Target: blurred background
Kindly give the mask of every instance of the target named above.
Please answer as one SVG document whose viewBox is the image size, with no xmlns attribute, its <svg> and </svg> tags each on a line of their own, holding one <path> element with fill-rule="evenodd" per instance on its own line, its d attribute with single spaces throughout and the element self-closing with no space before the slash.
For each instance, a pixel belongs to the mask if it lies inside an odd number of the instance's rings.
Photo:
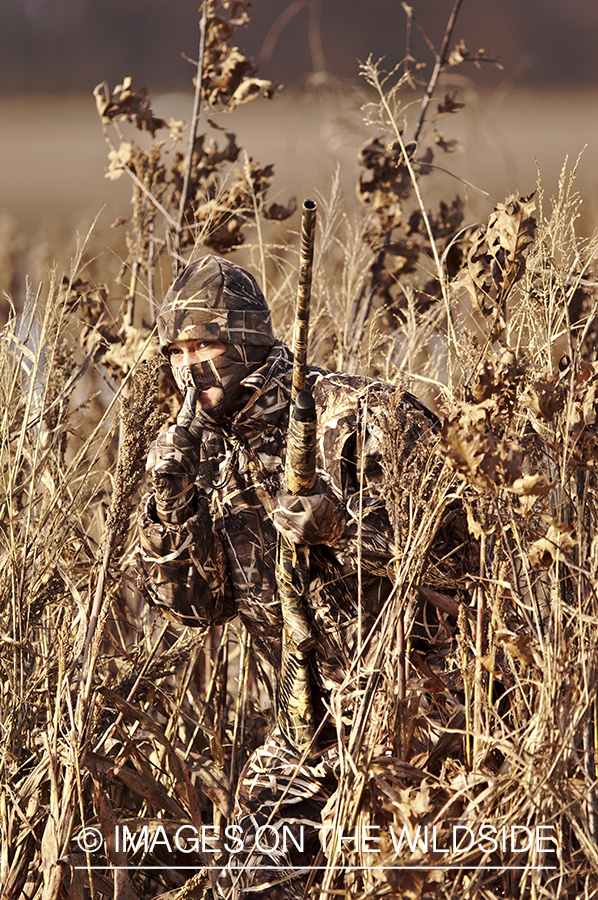
<svg viewBox="0 0 598 900">
<path fill-rule="evenodd" d="M 72 251 L 75 231 L 85 231 L 98 213 L 106 230 L 117 215 L 126 214 L 130 189 L 126 179 L 106 181 L 107 151 L 91 91 L 104 79 L 112 88 L 130 74 L 134 88 L 147 86 L 158 116 L 191 119 L 192 81 L 198 43 L 199 0 L 4 0 L 0 4 L 0 271 L 10 271 L 6 257 L 20 255 L 34 275 L 66 246 Z M 442 123 L 447 139 L 460 138 L 458 151 L 438 161 L 488 193 L 488 197 L 455 181 L 455 188 L 468 202 L 467 221 L 485 217 L 495 203 L 511 192 L 532 193 L 537 183 L 536 159 L 547 198 L 556 191 L 560 171 L 567 155 L 571 166 L 583 149 L 576 185 L 584 199 L 578 228 L 589 234 L 598 223 L 598 54 L 598 4 L 591 0 L 463 0 L 452 44 L 463 39 L 471 54 L 482 48 L 502 65 L 465 63 L 452 70 L 444 88 L 457 91 L 466 108 Z M 326 189 L 336 165 L 340 163 L 343 189 L 348 205 L 355 204 L 356 151 L 373 132 L 364 125 L 360 106 L 367 101 L 366 83 L 360 78 L 358 60 L 383 57 L 389 70 L 405 57 L 407 16 L 401 0 L 257 0 L 250 9 L 250 27 L 237 29 L 234 41 L 259 63 L 259 75 L 284 85 L 273 101 L 258 100 L 237 109 L 222 126 L 237 133 L 248 153 L 261 164 L 274 163 L 280 199 Z M 415 17 L 434 45 L 439 46 L 454 0 L 410 0 Z M 413 27 L 411 54 L 428 65 L 419 74 L 428 78 L 434 62 L 418 28 Z M 11 290 L 5 276 L 0 289 Z"/>
</svg>

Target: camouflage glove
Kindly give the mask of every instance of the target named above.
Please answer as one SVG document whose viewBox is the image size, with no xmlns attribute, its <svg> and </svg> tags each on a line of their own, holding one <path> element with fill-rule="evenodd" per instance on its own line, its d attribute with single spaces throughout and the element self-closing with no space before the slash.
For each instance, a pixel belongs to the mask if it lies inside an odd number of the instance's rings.
<svg viewBox="0 0 598 900">
<path fill-rule="evenodd" d="M 151 445 L 146 468 L 152 475 L 156 500 L 156 508 L 160 521 L 169 524 L 182 524 L 194 513 L 193 500 L 195 493 L 194 487 L 199 467 L 202 429 L 196 419 L 188 429 L 178 425 L 172 426 Z"/>
<path fill-rule="evenodd" d="M 295 496 L 282 490 L 277 493 L 271 519 L 276 529 L 294 543 L 301 544 L 334 546 L 342 536 L 345 530 L 345 520 L 343 507 L 338 501 L 324 494 L 314 494 L 307 496 Z"/>
</svg>

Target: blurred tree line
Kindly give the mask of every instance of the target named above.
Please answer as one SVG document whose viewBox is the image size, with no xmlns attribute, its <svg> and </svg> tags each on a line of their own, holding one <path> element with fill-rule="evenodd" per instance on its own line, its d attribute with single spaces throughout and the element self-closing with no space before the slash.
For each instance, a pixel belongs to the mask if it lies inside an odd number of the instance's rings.
<svg viewBox="0 0 598 900">
<path fill-rule="evenodd" d="M 137 84 L 151 82 L 154 90 L 189 89 L 192 69 L 181 55 L 181 34 L 186 35 L 185 53 L 192 59 L 196 56 L 199 0 L 2 0 L 0 7 L 0 93 L 87 91 L 104 78 L 114 83 L 130 72 Z M 357 78 L 357 58 L 364 60 L 370 52 L 394 59 L 404 51 L 406 15 L 399 0 L 301 0 L 257 0 L 251 10 L 251 27 L 238 38 L 248 53 L 268 65 L 268 76 L 290 86 L 307 73 L 324 70 L 340 78 Z M 465 4 L 460 20 L 459 37 L 476 50 L 492 35 L 493 46 L 485 48 L 500 59 L 511 78 L 525 85 L 598 84 L 598 59 L 593 49 L 598 28 L 598 4 L 589 0 L 476 0 L 476 4 Z M 438 39 L 453 0 L 419 0 L 411 6 L 427 33 Z M 476 81 L 500 81 L 501 74 L 488 67 L 476 74 Z M 414 30 L 413 45 L 417 57 L 419 34 Z"/>
</svg>

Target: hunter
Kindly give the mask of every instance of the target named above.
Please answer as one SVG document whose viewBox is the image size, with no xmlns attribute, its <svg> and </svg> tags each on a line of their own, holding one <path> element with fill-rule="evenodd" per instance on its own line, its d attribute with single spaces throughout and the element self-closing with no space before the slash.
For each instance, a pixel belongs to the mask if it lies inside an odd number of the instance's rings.
<svg viewBox="0 0 598 900">
<path fill-rule="evenodd" d="M 307 615 L 316 640 L 309 656 L 309 674 L 316 726 L 324 721 L 327 697 L 341 685 L 356 656 L 359 624 L 365 638 L 393 587 L 387 571 L 394 552 L 394 537 L 381 488 L 381 436 L 376 414 L 390 389 L 387 383 L 308 367 L 306 379 L 317 409 L 317 473 L 315 494 L 298 498 L 280 490 L 286 449 L 293 356 L 286 345 L 274 337 L 269 307 L 255 279 L 238 265 L 212 255 L 189 263 L 170 287 L 157 320 L 161 351 L 170 363 L 174 379 L 184 398 L 190 386 L 198 390 L 195 417 L 189 428 L 173 425 L 153 444 L 148 461 L 153 486 L 140 505 L 139 585 L 149 602 L 175 621 L 190 626 L 221 624 L 239 615 L 251 636 L 254 651 L 280 673 L 282 618 L 275 574 L 277 530 L 295 542 L 310 545 L 311 563 Z M 275 809 L 275 822 L 319 822 L 321 811 L 335 787 L 332 751 L 338 739 L 331 722 L 325 722 L 319 733 L 319 755 L 307 761 L 297 776 L 297 756 L 277 727 L 249 759 L 239 780 L 233 819 L 243 833 L 268 822 Z M 272 871 L 272 858 L 253 851 L 246 870 L 228 869 L 222 880 L 223 897 L 301 898 L 307 875 L 289 867 L 305 864 L 306 855 L 278 857 L 279 869 Z M 435 427 L 435 416 L 407 393 L 403 401 L 419 411 L 424 432 Z M 293 777 L 293 789 L 280 799 Z"/>
</svg>

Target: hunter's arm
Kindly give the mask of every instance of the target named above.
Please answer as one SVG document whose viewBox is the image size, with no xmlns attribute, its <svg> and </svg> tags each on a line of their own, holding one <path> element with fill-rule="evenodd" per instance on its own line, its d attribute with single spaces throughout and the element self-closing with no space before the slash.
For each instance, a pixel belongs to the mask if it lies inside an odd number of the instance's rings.
<svg viewBox="0 0 598 900">
<path fill-rule="evenodd" d="M 199 473 L 201 450 L 201 429 L 192 423 L 190 427 L 174 426 L 158 438 L 151 447 L 148 462 L 153 488 L 143 499 L 138 512 L 140 542 L 137 558 L 138 585 L 148 602 L 164 611 L 168 617 L 187 625 L 219 624 L 235 615 L 235 609 L 227 566 L 220 539 L 214 531 L 207 494 L 196 482 Z"/>
<path fill-rule="evenodd" d="M 196 511 L 182 524 L 169 524 L 159 520 L 154 492 L 147 493 L 139 506 L 138 521 L 140 544 L 137 554 L 137 580 L 139 588 L 150 604 L 169 613 L 169 617 L 188 625 L 220 624 L 235 615 L 235 607 L 223 550 L 219 537 L 214 533 L 206 497 L 196 488 L 194 507 Z"/>
<path fill-rule="evenodd" d="M 382 469 L 380 463 L 380 431 L 372 414 L 377 398 L 375 392 L 369 392 L 363 379 L 348 379 L 344 376 L 326 375 L 316 381 L 314 392 L 318 406 L 318 473 L 313 495 L 307 496 L 292 496 L 281 490 L 277 497 L 273 517 L 274 526 L 294 542 L 327 546 L 341 564 L 354 569 L 360 556 L 362 568 L 374 575 L 385 575 L 389 559 L 394 555 L 394 535 L 382 494 Z M 359 554 L 360 543 L 365 552 Z"/>
<path fill-rule="evenodd" d="M 342 565 L 355 569 L 360 564 L 364 571 L 376 576 L 387 576 L 389 562 L 396 553 L 394 531 L 387 508 L 382 461 L 385 441 L 382 412 L 391 389 L 388 384 L 332 374 L 317 380 L 315 390 L 319 412 L 319 455 L 328 495 L 335 498 L 340 506 L 338 535 L 332 546 L 333 554 Z M 436 427 L 435 416 L 414 397 L 405 392 L 403 403 L 419 417 L 412 438 L 416 439 Z"/>
</svg>

